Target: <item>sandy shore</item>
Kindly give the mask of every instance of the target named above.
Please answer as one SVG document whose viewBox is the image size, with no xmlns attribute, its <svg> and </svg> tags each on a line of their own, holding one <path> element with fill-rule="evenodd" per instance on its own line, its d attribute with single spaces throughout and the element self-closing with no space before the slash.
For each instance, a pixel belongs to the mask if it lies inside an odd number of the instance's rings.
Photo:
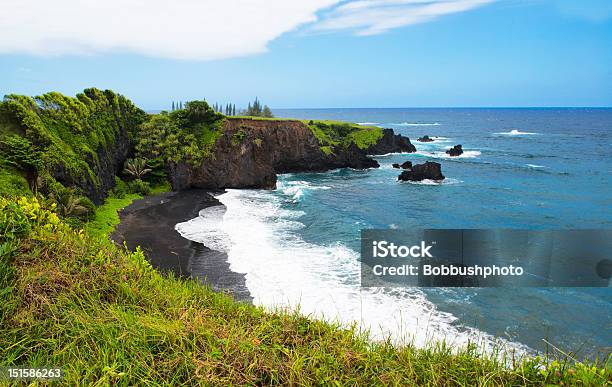
<svg viewBox="0 0 612 387">
<path fill-rule="evenodd" d="M 136 201 L 121 211 L 120 216 L 121 221 L 111 236 L 114 241 L 121 244 L 125 241 L 130 250 L 140 246 L 153 267 L 163 272 L 173 272 L 178 276 L 195 278 L 209 285 L 215 290 L 233 294 L 236 299 L 244 301 L 253 301 L 245 284 L 244 275 L 230 271 L 226 254 L 208 248 L 202 244 L 185 239 L 174 229 L 176 224 L 197 217 L 200 209 L 221 204 L 209 191 L 193 189 L 185 191 L 167 193 L 146 197 Z"/>
</svg>

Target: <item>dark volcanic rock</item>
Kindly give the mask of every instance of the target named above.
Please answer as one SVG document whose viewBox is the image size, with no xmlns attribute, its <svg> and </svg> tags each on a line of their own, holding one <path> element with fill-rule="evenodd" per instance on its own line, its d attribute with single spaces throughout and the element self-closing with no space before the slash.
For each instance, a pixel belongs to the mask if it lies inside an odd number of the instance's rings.
<svg viewBox="0 0 612 387">
<path fill-rule="evenodd" d="M 398 180 L 403 181 L 421 181 L 426 179 L 433 180 L 444 180 L 445 176 L 441 172 L 441 164 L 434 162 L 426 162 L 423 164 L 418 164 L 413 166 L 411 170 L 404 171 L 398 176 Z"/>
<path fill-rule="evenodd" d="M 460 155 L 463 153 L 462 146 L 463 145 L 459 144 L 457 145 L 456 145 L 446 151 L 446 154 L 448 154 L 453 157 L 455 157 Z"/>
<path fill-rule="evenodd" d="M 199 188 L 213 189 L 222 188 L 257 188 L 274 189 L 276 185 L 276 173 L 311 172 L 318 172 L 347 167 L 358 169 L 375 168 L 379 166 L 378 162 L 367 156 L 367 152 L 357 147 L 354 143 L 346 148 L 334 148 L 332 153 L 326 154 L 320 148 L 318 141 L 309 128 L 302 121 L 280 120 L 226 119 L 224 126 L 225 132 L 216 142 L 213 155 L 205 160 L 200 166 L 194 167 L 186 163 L 175 163 L 168 166 L 168 177 L 174 189 Z M 234 134 L 242 132 L 241 142 L 236 142 Z"/>
<path fill-rule="evenodd" d="M 402 162 L 401 167 L 403 169 L 411 169 L 412 167 L 412 163 L 411 161 L 407 161 L 403 163 Z"/>
<path fill-rule="evenodd" d="M 428 136 L 429 135 L 424 135 L 426 136 L 423 136 L 417 139 L 417 141 L 422 142 L 431 142 L 435 141 Z"/>
<path fill-rule="evenodd" d="M 409 153 L 416 152 L 416 147 L 411 143 L 409 138 L 394 133 L 392 129 L 383 129 L 383 136 L 376 144 L 371 146 L 366 149 L 366 153 L 372 155 L 378 155 L 390 153 L 401 153 L 399 152 Z"/>
<path fill-rule="evenodd" d="M 392 167 L 398 169 L 400 168 L 400 164 L 396 163 L 394 163 L 393 162 Z"/>
</svg>

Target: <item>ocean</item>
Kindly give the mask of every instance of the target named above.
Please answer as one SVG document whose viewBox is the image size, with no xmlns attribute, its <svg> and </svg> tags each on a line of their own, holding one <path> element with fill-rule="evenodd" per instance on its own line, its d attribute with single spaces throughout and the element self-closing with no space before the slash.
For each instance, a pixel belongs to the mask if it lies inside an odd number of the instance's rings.
<svg viewBox="0 0 612 387">
<path fill-rule="evenodd" d="M 612 292 L 610 288 L 457 288 L 366 289 L 360 287 L 359 249 L 361 228 L 443 228 L 612 229 L 612 109 L 569 108 L 521 109 L 485 108 L 433 109 L 291 109 L 274 111 L 277 117 L 341 120 L 390 128 L 410 138 L 417 148 L 417 153 L 375 156 L 382 167 L 363 171 L 344 169 L 321 173 L 280 174 L 277 190 L 229 190 L 217 197 L 226 207 L 201 210 L 199 218 L 177 225 L 178 231 L 214 249 L 227 252 L 231 270 L 245 274 L 247 286 L 256 303 L 271 308 L 284 307 L 299 308 L 302 313 L 346 324 L 357 322 L 360 329 L 368 329 L 373 339 L 391 338 L 395 343 L 422 345 L 441 338 L 456 346 L 475 341 L 487 349 L 498 348 L 524 353 L 570 351 L 583 358 L 610 351 L 612 343 Z M 408 160 L 419 163 L 430 160 L 440 162 L 446 179 L 442 184 L 429 181 L 414 183 L 396 181 L 400 171 L 390 165 Z M 461 143 L 466 153 L 456 158 L 447 157 L 444 150 Z M 437 136 L 433 143 L 417 143 L 416 138 L 424 135 Z"/>
</svg>

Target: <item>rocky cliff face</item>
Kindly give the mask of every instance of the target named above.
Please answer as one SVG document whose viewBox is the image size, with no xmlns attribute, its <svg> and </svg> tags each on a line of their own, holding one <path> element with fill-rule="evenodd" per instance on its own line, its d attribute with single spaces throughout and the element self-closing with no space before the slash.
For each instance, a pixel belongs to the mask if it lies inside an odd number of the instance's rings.
<svg viewBox="0 0 612 387">
<path fill-rule="evenodd" d="M 393 130 L 386 130 L 383 137 L 376 146 L 363 150 L 352 144 L 346 148 L 335 148 L 332 154 L 326 154 L 321 150 L 317 139 L 306 125 L 300 121 L 274 120 L 228 119 L 224 125 L 224 134 L 217 140 L 213 154 L 200 165 L 195 167 L 185 162 L 168 165 L 168 175 L 174 189 L 179 190 L 193 187 L 213 189 L 220 188 L 260 188 L 273 189 L 276 185 L 276 173 L 320 171 L 346 167 L 361 169 L 379 167 L 378 163 L 366 154 L 408 151 L 414 147 L 407 138 L 392 134 Z"/>
</svg>

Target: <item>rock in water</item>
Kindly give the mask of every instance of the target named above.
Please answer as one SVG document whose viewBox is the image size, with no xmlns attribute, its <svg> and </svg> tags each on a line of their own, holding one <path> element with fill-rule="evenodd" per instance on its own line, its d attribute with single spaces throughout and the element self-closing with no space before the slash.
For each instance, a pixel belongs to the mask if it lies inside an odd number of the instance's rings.
<svg viewBox="0 0 612 387">
<path fill-rule="evenodd" d="M 463 153 L 462 146 L 461 144 L 458 144 L 446 151 L 446 154 L 450 155 L 451 157 L 455 157 L 460 155 Z"/>
<path fill-rule="evenodd" d="M 411 161 L 407 161 L 403 163 L 402 163 L 400 167 L 403 169 L 411 169 L 412 167 L 412 163 Z"/>
<path fill-rule="evenodd" d="M 397 163 L 393 163 L 392 166 L 394 168 L 399 169 L 400 167 L 401 166 Z"/>
<path fill-rule="evenodd" d="M 441 165 L 436 162 L 429 162 L 429 161 L 422 164 L 418 164 L 413 166 L 411 170 L 405 170 L 398 176 L 398 180 L 403 181 L 421 181 L 427 179 L 440 181 L 445 179 L 445 177 L 441 172 Z"/>
<path fill-rule="evenodd" d="M 423 136 L 417 139 L 417 141 L 422 142 L 431 142 L 435 141 L 428 136 L 429 135 L 424 135 L 426 136 Z"/>
</svg>

